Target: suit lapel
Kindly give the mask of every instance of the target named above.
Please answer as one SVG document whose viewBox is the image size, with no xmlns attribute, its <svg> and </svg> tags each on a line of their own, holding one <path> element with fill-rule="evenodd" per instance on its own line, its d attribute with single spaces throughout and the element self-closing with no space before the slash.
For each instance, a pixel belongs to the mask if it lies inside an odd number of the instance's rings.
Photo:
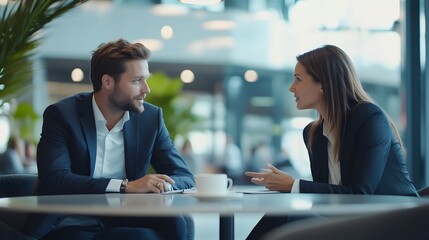
<svg viewBox="0 0 429 240">
<path fill-rule="evenodd" d="M 79 109 L 80 121 L 84 134 L 86 143 L 88 147 L 90 160 L 90 171 L 91 177 L 95 169 L 96 151 L 96 130 L 93 110 L 92 105 L 92 93 L 84 96 L 78 100 L 78 106 L 82 107 L 77 109 Z"/>
<path fill-rule="evenodd" d="M 135 179 L 137 176 L 137 162 L 139 151 L 138 146 L 140 146 L 139 139 L 139 117 L 133 117 L 135 113 L 129 111 L 130 118 L 124 125 L 123 130 L 124 140 L 125 162 L 125 166 L 126 174 L 127 178 L 131 179 Z"/>
<path fill-rule="evenodd" d="M 342 185 L 347 185 L 351 183 L 354 170 L 353 171 L 353 166 L 352 162 L 354 151 L 353 151 L 355 143 L 354 138 L 352 132 L 354 128 L 350 123 L 353 123 L 353 118 L 349 118 L 351 119 L 346 123 L 344 134 L 342 138 L 342 143 L 343 143 L 341 147 L 339 159 L 340 160 L 341 176 L 341 181 Z"/>
<path fill-rule="evenodd" d="M 356 119 L 360 119 L 360 116 L 353 115 L 359 103 L 350 100 L 349 103 L 350 107 L 352 110 L 348 113 L 347 120 L 344 127 L 344 133 L 341 139 L 342 145 L 340 151 L 340 156 L 339 156 L 341 172 L 341 181 L 342 185 L 347 185 L 351 184 L 353 174 L 351 173 L 355 172 L 352 159 L 354 154 L 355 144 L 356 128 L 355 123 L 356 125 Z"/>
<path fill-rule="evenodd" d="M 317 155 L 313 155 L 312 168 L 313 175 L 314 181 L 320 182 L 324 182 L 328 183 L 329 179 L 328 156 L 327 148 L 327 144 L 328 140 L 327 139 L 323 134 L 323 126 L 317 130 L 317 139 L 315 139 L 313 146 L 313 153 L 320 153 Z"/>
</svg>

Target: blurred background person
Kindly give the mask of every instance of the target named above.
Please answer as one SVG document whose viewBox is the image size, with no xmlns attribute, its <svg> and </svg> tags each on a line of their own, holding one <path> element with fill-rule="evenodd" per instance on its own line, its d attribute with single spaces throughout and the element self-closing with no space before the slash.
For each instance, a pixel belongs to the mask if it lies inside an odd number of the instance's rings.
<svg viewBox="0 0 429 240">
<path fill-rule="evenodd" d="M 26 173 L 35 174 L 37 174 L 37 170 L 36 153 L 36 146 L 33 142 L 29 141 L 25 141 L 24 146 L 25 144 L 25 152 L 23 161 L 23 165 Z"/>
<path fill-rule="evenodd" d="M 226 140 L 226 144 L 222 158 L 220 162 L 220 171 L 227 174 L 234 182 L 234 184 L 241 183 L 242 179 L 244 175 L 243 161 L 241 149 L 235 144 L 233 139 L 231 138 L 233 137 L 228 136 Z"/>
<path fill-rule="evenodd" d="M 24 155 L 25 157 L 24 150 L 24 141 L 21 139 L 13 137 L 11 137 L 8 142 L 8 145 L 6 150 L 4 153 L 0 154 L 0 174 L 21 174 L 25 172 L 25 169 L 23 163 Z"/>
<path fill-rule="evenodd" d="M 272 156 L 271 151 L 267 144 L 263 142 L 262 142 L 253 146 L 250 151 L 251 151 L 247 166 L 247 170 L 250 171 L 259 171 L 262 169 L 267 167 L 267 164 L 272 162 Z"/>
<path fill-rule="evenodd" d="M 197 160 L 194 153 L 192 144 L 190 140 L 188 139 L 186 139 L 183 144 L 181 148 L 180 153 L 182 157 L 185 161 L 189 170 L 190 170 L 192 174 L 195 174 L 199 172 L 200 166 L 200 165 Z"/>
<path fill-rule="evenodd" d="M 295 178 L 300 178 L 301 176 L 297 170 L 295 168 L 286 149 L 284 148 L 283 147 L 277 157 L 277 159 L 274 165 L 277 168 L 283 171 L 288 173 L 290 175 Z"/>
</svg>

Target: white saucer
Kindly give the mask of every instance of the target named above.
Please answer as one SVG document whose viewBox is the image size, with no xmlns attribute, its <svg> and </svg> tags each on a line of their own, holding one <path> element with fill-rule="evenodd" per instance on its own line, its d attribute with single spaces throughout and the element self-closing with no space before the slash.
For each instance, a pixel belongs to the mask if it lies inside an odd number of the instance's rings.
<svg viewBox="0 0 429 240">
<path fill-rule="evenodd" d="M 243 193 L 230 192 L 225 195 L 211 195 L 194 193 L 190 193 L 189 195 L 199 199 L 201 201 L 218 201 L 229 200 L 238 199 L 243 197 Z"/>
</svg>

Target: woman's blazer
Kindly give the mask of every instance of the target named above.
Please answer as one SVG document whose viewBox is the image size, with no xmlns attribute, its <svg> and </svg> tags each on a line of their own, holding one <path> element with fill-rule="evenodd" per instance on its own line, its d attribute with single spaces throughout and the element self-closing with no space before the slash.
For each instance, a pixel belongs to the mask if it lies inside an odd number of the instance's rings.
<svg viewBox="0 0 429 240">
<path fill-rule="evenodd" d="M 341 173 L 341 185 L 328 184 L 329 175 L 327 145 L 327 139 L 323 134 L 323 125 L 317 129 L 315 138 L 311 146 L 311 152 L 308 148 L 309 134 L 310 127 L 314 122 L 306 126 L 303 133 L 304 140 L 308 151 L 313 181 L 300 180 L 300 192 L 305 193 L 326 193 L 349 194 L 370 194 L 393 195 L 405 195 L 418 196 L 417 192 L 411 180 L 406 167 L 403 151 L 394 133 L 386 114 L 375 104 L 365 102 L 354 105 L 346 120 L 341 140 L 341 146 L 339 158 Z"/>
</svg>

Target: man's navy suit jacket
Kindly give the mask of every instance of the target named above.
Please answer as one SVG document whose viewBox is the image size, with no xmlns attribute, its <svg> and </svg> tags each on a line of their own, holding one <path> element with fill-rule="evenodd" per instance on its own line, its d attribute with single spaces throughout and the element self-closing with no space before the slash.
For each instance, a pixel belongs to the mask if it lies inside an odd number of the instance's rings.
<svg viewBox="0 0 429 240">
<path fill-rule="evenodd" d="M 43 126 L 40 141 L 38 145 L 37 158 L 39 178 L 38 194 L 44 195 L 49 194 L 104 194 L 110 178 L 93 178 L 96 155 L 97 136 L 92 103 L 92 93 L 82 93 L 67 98 L 49 106 L 45 111 L 43 117 Z M 157 173 L 169 175 L 175 182 L 172 188 L 177 189 L 192 188 L 195 184 L 194 177 L 188 170 L 184 161 L 174 146 L 163 120 L 161 108 L 144 102 L 144 112 L 140 113 L 130 112 L 130 118 L 123 127 L 126 177 L 131 181 L 135 180 L 144 176 L 150 163 Z M 42 236 L 54 227 L 57 217 L 51 216 L 36 216 L 27 221 L 26 233 L 37 238 Z"/>
<path fill-rule="evenodd" d="M 318 128 L 313 142 L 311 146 L 311 152 L 308 148 L 309 134 L 310 126 L 315 123 L 310 123 L 304 130 L 304 141 L 308 150 L 313 181 L 300 180 L 300 192 L 305 193 L 325 193 L 350 194 L 406 195 L 418 196 L 417 192 L 409 176 L 406 166 L 402 150 L 385 113 L 377 106 L 371 103 L 355 103 L 345 122 L 344 133 L 341 139 L 341 147 L 339 157 L 341 173 L 341 185 L 337 185 L 329 184 L 329 175 L 327 146 L 328 140 L 323 134 L 323 125 Z"/>
</svg>

